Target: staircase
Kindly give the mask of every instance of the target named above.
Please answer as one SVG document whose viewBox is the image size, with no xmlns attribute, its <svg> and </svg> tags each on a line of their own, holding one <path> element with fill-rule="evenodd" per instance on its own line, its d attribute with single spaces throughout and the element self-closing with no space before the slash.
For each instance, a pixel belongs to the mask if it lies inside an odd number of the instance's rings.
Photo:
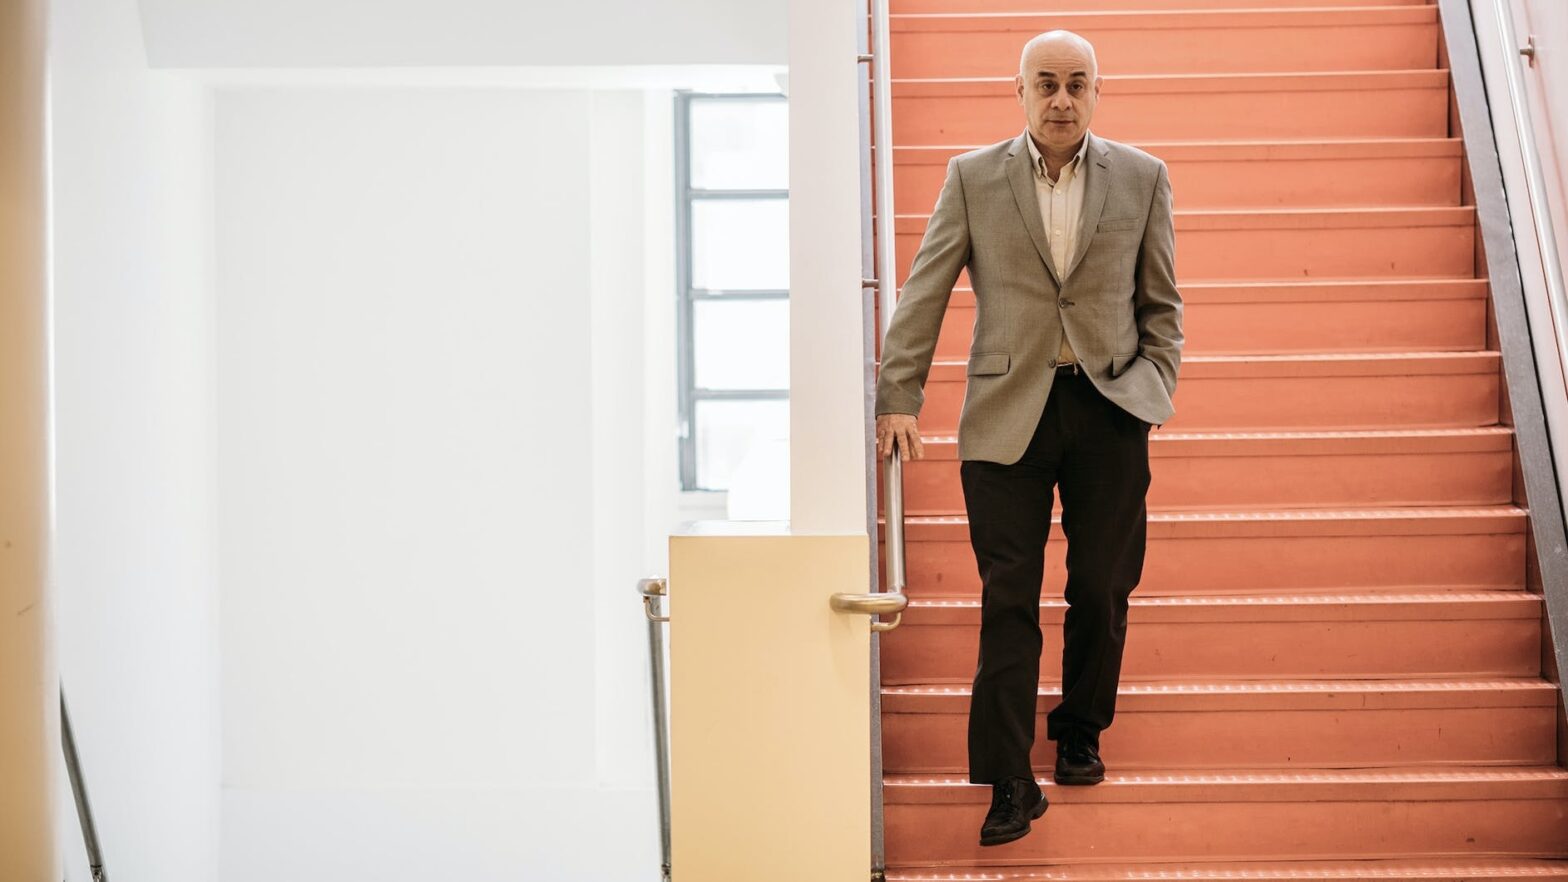
<svg viewBox="0 0 1568 882">
<path fill-rule="evenodd" d="M 1161 156 L 1171 169 L 1186 340 L 1173 418 L 1152 432 L 1149 544 L 1143 579 L 1133 595 L 1116 721 L 1100 738 L 1108 776 L 1099 786 L 1058 787 L 1042 716 L 1059 698 L 1065 545 L 1056 506 L 1039 617 L 1045 637 L 1034 762 L 1051 807 L 1023 840 L 984 849 L 976 841 L 991 789 L 966 783 L 965 728 L 978 644 L 980 583 L 967 532 L 955 445 L 975 298 L 961 275 L 939 339 L 920 420 L 927 458 L 904 462 L 909 606 L 899 627 L 880 636 L 887 880 L 1274 879 L 1568 877 L 1568 752 L 1539 589 L 1530 579 L 1527 519 L 1461 139 L 1455 127 L 1438 8 L 1426 0 L 893 0 L 891 57 L 898 278 L 906 276 L 951 155 L 1018 134 L 1024 121 L 1011 91 L 1019 50 L 1028 36 L 1060 26 L 1094 42 L 1105 83 L 1091 129 Z"/>
</svg>

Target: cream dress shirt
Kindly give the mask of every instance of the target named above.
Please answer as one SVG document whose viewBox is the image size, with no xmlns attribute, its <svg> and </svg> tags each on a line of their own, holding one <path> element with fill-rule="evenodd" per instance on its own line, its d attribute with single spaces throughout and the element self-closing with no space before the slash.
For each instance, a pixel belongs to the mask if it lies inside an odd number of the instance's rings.
<svg viewBox="0 0 1568 882">
<path fill-rule="evenodd" d="M 1025 139 L 1035 168 L 1034 180 L 1038 205 L 1053 263 L 1059 274 L 1065 271 L 1067 262 L 1075 247 L 1083 194 L 1081 169 L 1087 151 L 1087 132 L 1082 139 L 1077 153 L 1059 172 L 1057 181 L 1053 181 L 1047 176 L 1045 159 L 1039 151 L 1032 136 L 1025 130 Z M 1059 363 L 1075 362 L 1077 358 L 1064 333 L 1060 348 Z"/>
</svg>

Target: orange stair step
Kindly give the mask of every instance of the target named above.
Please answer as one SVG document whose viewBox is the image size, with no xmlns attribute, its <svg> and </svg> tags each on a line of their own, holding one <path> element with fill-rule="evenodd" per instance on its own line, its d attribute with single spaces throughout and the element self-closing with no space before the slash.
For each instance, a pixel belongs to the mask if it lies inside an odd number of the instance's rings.
<svg viewBox="0 0 1568 882">
<path fill-rule="evenodd" d="M 1513 490 L 1513 429 L 1503 426 L 1467 428 L 1229 433 L 1186 432 L 1162 429 L 1151 432 L 1149 452 L 1152 480 L 1146 503 L 1150 511 L 1334 508 L 1363 506 L 1484 505 L 1511 502 Z M 904 463 L 904 514 L 920 516 L 964 514 L 965 506 L 959 475 L 956 435 L 922 435 L 924 457 Z M 1061 511 L 1060 495 L 1053 500 L 1053 511 Z M 879 493 L 879 512 L 887 508 Z"/>
<path fill-rule="evenodd" d="M 1313 279 L 1366 279 L 1473 278 L 1476 274 L 1474 240 L 1476 220 L 1474 206 L 1416 206 L 1412 207 L 1283 210 L 1175 211 L 1177 277 L 1183 280 L 1303 281 Z M 905 282 L 929 220 L 927 215 L 899 215 L 895 227 L 900 286 Z M 966 270 L 961 277 L 968 287 Z"/>
<path fill-rule="evenodd" d="M 1498 506 L 1236 512 L 1153 512 L 1148 515 L 1148 548 L 1138 592 L 1144 595 L 1310 593 L 1517 590 L 1523 587 L 1526 509 L 1513 505 Z M 980 584 L 965 517 L 908 517 L 905 527 L 908 592 L 911 597 L 979 596 Z M 1065 546 L 1059 516 L 1054 516 L 1046 548 L 1043 594 L 1061 595 L 1065 578 Z M 879 545 L 885 546 L 885 529 L 879 529 Z"/>
<path fill-rule="evenodd" d="M 1500 387 L 1500 353 L 1495 351 L 1462 352 L 1350 353 L 1219 356 L 1183 354 L 1173 416 L 1153 434 L 1168 430 L 1244 432 L 1478 427 L 1497 424 Z M 935 434 L 956 433 L 966 386 L 966 361 L 932 361 L 919 416 L 920 431 Z"/>
<path fill-rule="evenodd" d="M 1113 725 L 1101 734 L 1101 755 L 1118 769 L 1183 769 L 1355 767 L 1394 767 L 1410 765 L 1543 765 L 1555 762 L 1557 686 L 1539 676 L 1513 679 L 1171 681 L 1121 684 Z M 972 692 L 967 684 L 887 686 L 882 689 L 884 771 L 905 775 L 967 772 L 967 725 Z M 1045 715 L 1062 698 L 1059 682 L 1043 683 L 1037 694 L 1037 735 L 1030 760 L 1039 774 L 1054 768 L 1055 744 L 1043 737 Z"/>
<path fill-rule="evenodd" d="M 1487 280 L 1473 279 L 1378 279 L 1290 282 L 1231 281 L 1182 283 L 1184 356 L 1203 355 L 1442 351 L 1480 350 L 1485 348 Z M 934 356 L 941 360 L 964 359 L 969 351 L 975 315 L 974 293 L 968 288 L 956 288 L 949 300 Z"/>
<path fill-rule="evenodd" d="M 1139 10 L 1143 11 L 1229 9 L 1264 7 L 1283 9 L 1306 7 L 1339 8 L 1355 8 L 1371 6 L 1430 6 L 1433 0 L 892 0 L 890 9 L 893 14 L 924 13 L 994 13 L 1003 12 L 1026 13 L 1065 13 Z"/>
<path fill-rule="evenodd" d="M 1536 676 L 1541 672 L 1541 596 L 1527 591 L 1145 596 L 1142 585 L 1130 596 L 1129 627 L 1121 673 L 1123 684 L 1174 678 L 1249 678 L 1512 677 Z M 971 684 L 978 654 L 980 607 L 978 596 L 911 598 L 897 628 L 880 636 L 881 678 L 884 685 Z M 1039 621 L 1043 637 L 1042 674 L 1059 669 L 1066 604 L 1060 593 L 1042 595 Z"/>
<path fill-rule="evenodd" d="M 1249 74 L 1106 75 L 1092 125 L 1097 133 L 1118 141 L 1247 139 L 1318 140 L 1329 138 L 1448 138 L 1448 69 Z M 992 143 L 1023 131 L 1022 109 L 1017 104 L 1013 75 L 1002 77 L 893 80 L 893 141 L 896 147 Z"/>
<path fill-rule="evenodd" d="M 1291 882 L 1339 882 L 1350 879 L 1425 880 L 1429 882 L 1460 882 L 1464 880 L 1533 877 L 1555 878 L 1568 877 L 1568 860 L 1493 857 L 1489 858 L 1430 858 L 1367 860 L 1283 861 L 1248 861 L 1189 863 L 1092 864 L 972 868 L 952 866 L 939 869 L 898 869 L 887 872 L 886 882 L 1103 882 L 1163 880 L 1284 880 Z"/>
<path fill-rule="evenodd" d="M 902 78 L 1009 76 L 1017 72 L 1019 48 L 1033 35 L 1056 28 L 1067 28 L 1093 42 L 1101 69 L 1119 74 L 1188 74 L 1192 73 L 1419 69 L 1437 66 L 1438 23 L 1436 7 L 1407 5 L 1388 7 L 1102 11 L 1069 13 L 985 12 L 892 15 L 890 22 L 892 76 Z"/>
<path fill-rule="evenodd" d="M 1166 161 L 1176 203 L 1182 210 L 1418 206 L 1451 206 L 1459 204 L 1462 146 L 1460 137 L 1374 139 L 1352 138 L 1310 141 L 1135 141 L 1131 144 Z M 961 146 L 902 146 L 895 149 L 895 207 L 903 214 L 927 214 L 934 207 L 950 157 L 984 145 L 978 143 Z M 1099 132 L 1098 114 L 1092 128 Z"/>
<path fill-rule="evenodd" d="M 1418 856 L 1475 856 L 1568 857 L 1568 770 L 1553 766 L 1458 768 L 1445 767 L 1366 770 L 1175 772 L 1130 772 L 1109 768 L 1104 782 L 1091 786 L 1060 786 L 1043 775 L 1038 779 L 1052 805 L 1027 836 L 1001 846 L 979 847 L 978 830 L 990 800 L 990 786 L 969 784 L 965 775 L 887 775 L 884 780 L 885 836 L 889 866 L 988 866 L 1044 862 L 1390 858 Z"/>
</svg>

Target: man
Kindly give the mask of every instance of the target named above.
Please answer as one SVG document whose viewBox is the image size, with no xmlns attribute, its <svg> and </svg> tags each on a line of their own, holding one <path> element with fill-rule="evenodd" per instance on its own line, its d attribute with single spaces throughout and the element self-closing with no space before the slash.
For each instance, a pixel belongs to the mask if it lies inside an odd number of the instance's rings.
<svg viewBox="0 0 1568 882">
<path fill-rule="evenodd" d="M 968 724 L 970 782 L 993 784 L 992 804 L 981 826 L 981 846 L 1020 839 L 1048 806 L 1030 765 L 1042 636 L 1037 615 L 1054 488 L 1059 483 L 1068 548 L 1061 701 L 1047 714 L 1047 736 L 1057 743 L 1056 783 L 1089 785 L 1104 780 L 1098 735 L 1113 719 L 1130 594 L 1141 577 L 1146 541 L 1149 430 L 1171 418 L 1183 337 L 1181 300 L 1175 284 L 1172 200 L 1166 164 L 1144 151 L 1088 132 L 1102 84 L 1092 44 L 1072 31 L 1054 30 L 1032 38 L 1023 49 L 1015 88 L 1027 122 L 1023 134 L 951 159 L 940 196 L 898 302 L 883 348 L 876 400 L 878 455 L 923 458 L 916 418 L 947 301 L 960 270 L 967 268 L 977 304 L 958 439 L 960 473 L 972 544 L 982 582 L 980 647 Z"/>
</svg>

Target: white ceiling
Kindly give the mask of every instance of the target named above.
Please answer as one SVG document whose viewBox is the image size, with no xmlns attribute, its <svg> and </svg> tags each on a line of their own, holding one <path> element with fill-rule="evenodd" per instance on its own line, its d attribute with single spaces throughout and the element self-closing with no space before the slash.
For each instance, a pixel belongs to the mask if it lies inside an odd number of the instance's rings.
<svg viewBox="0 0 1568 882">
<path fill-rule="evenodd" d="M 535 0 L 197 0 L 139 0 L 150 67 L 254 67 L 277 68 L 598 65 L 786 64 L 786 0 L 585 0 L 546 3 Z"/>
</svg>

